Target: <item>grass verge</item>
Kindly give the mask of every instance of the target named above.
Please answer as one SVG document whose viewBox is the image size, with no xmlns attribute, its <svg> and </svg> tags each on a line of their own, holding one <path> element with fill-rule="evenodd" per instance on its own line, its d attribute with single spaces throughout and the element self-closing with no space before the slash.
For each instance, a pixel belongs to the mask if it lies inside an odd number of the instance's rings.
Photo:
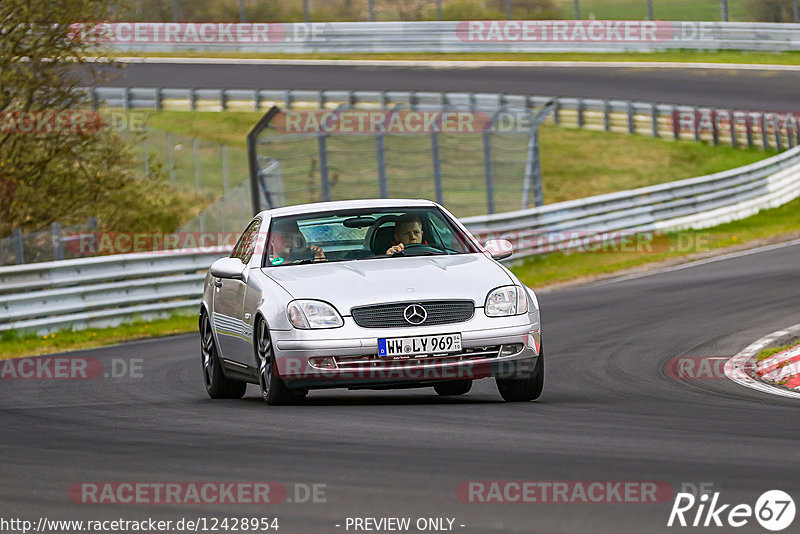
<svg viewBox="0 0 800 534">
<path fill-rule="evenodd" d="M 761 361 L 766 359 L 774 355 L 796 346 L 800 343 L 800 338 L 795 338 L 791 343 L 767 348 L 762 350 L 757 357 L 755 361 Z"/>
<path fill-rule="evenodd" d="M 7 331 L 0 335 L 0 360 L 4 359 L 39 355 L 93 348 L 138 339 L 171 335 L 196 331 L 198 318 L 195 314 L 175 314 L 167 318 L 150 321 L 136 320 L 113 327 L 88 329 L 76 331 L 66 330 L 42 336 L 31 333 L 23 334 L 13 331 Z"/>
<path fill-rule="evenodd" d="M 304 60 L 374 60 L 431 61 L 574 61 L 603 62 L 656 62 L 701 63 L 761 64 L 772 65 L 800 65 L 800 52 L 789 51 L 785 52 L 713 51 L 678 50 L 658 52 L 640 52 L 598 53 L 586 52 L 564 53 L 547 52 L 537 53 L 512 53 L 498 52 L 464 53 L 366 53 L 351 54 L 335 53 L 287 54 L 245 52 L 232 52 L 188 50 L 177 52 L 121 52 L 111 57 L 168 57 L 205 58 Z"/>
</svg>

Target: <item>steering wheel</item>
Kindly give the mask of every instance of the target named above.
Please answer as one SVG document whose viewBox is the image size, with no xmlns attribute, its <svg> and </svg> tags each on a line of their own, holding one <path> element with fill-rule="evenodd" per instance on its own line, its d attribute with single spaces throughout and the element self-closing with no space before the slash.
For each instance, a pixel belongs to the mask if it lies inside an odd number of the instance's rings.
<svg viewBox="0 0 800 534">
<path fill-rule="evenodd" d="M 399 252 L 404 252 L 407 250 L 411 249 L 423 252 L 442 252 L 441 249 L 436 248 L 426 244 L 420 243 L 411 243 L 404 246 L 404 250 Z"/>
</svg>

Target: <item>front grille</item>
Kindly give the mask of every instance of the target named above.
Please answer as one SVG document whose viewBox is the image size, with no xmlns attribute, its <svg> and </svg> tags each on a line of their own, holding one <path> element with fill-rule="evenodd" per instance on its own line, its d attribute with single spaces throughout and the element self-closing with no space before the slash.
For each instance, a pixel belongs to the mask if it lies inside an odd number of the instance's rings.
<svg viewBox="0 0 800 534">
<path fill-rule="evenodd" d="M 473 301 L 465 300 L 449 300 L 445 301 L 431 301 L 409 302 L 364 306 L 351 309 L 352 317 L 357 325 L 366 328 L 387 328 L 442 325 L 467 321 L 473 317 L 475 305 Z M 424 307 L 427 316 L 424 322 L 417 324 L 408 323 L 404 316 L 404 312 L 407 307 L 415 304 Z"/>
</svg>

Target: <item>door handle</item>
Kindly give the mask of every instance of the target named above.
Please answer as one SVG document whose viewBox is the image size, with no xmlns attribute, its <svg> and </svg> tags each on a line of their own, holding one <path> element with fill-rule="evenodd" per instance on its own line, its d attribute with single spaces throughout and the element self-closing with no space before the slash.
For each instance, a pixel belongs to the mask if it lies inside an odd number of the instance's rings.
<svg viewBox="0 0 800 534">
<path fill-rule="evenodd" d="M 214 283 L 215 287 L 220 288 L 222 287 L 222 279 L 217 278 Z"/>
</svg>

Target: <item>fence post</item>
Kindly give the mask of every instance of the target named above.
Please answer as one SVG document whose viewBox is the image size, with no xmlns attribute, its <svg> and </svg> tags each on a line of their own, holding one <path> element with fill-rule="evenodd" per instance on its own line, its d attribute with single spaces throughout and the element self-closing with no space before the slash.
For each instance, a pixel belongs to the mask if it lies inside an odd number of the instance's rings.
<svg viewBox="0 0 800 534">
<path fill-rule="evenodd" d="M 22 234 L 20 228 L 14 228 L 12 231 L 12 242 L 15 253 L 15 264 L 21 264 L 25 263 L 24 258 L 24 249 L 22 239 Z"/>
<path fill-rule="evenodd" d="M 695 142 L 699 142 L 701 140 L 699 124 L 699 108 L 694 106 L 693 111 L 693 128 L 694 138 Z"/>
<path fill-rule="evenodd" d="M 123 107 L 124 111 L 129 111 L 130 109 L 131 91 L 130 87 L 125 87 L 123 90 Z"/>
<path fill-rule="evenodd" d="M 374 0 L 368 0 L 368 20 L 369 22 L 373 22 L 375 21 L 374 4 Z"/>
<path fill-rule="evenodd" d="M 655 139 L 660 137 L 659 126 L 659 112 L 657 103 L 653 103 L 651 106 L 651 117 L 652 135 Z"/>
<path fill-rule="evenodd" d="M 261 105 L 261 94 L 259 89 L 255 89 L 254 92 L 253 100 L 254 104 L 254 110 L 256 111 L 260 111 Z"/>
<path fill-rule="evenodd" d="M 166 141 L 168 152 L 168 160 L 170 180 L 171 183 L 174 187 L 176 184 L 175 156 L 174 151 L 174 140 L 173 136 L 170 132 L 166 132 Z"/>
<path fill-rule="evenodd" d="M 627 101 L 627 125 L 628 133 L 632 134 L 636 133 L 636 130 L 634 116 L 634 105 L 632 101 Z"/>
<path fill-rule="evenodd" d="M 610 117 L 610 104 L 608 100 L 603 100 L 603 114 L 604 130 L 607 132 L 611 130 Z"/>
<path fill-rule="evenodd" d="M 719 133 L 717 123 L 717 111 L 715 110 L 711 110 L 712 124 L 712 138 L 714 146 L 718 146 L 719 142 Z"/>
<path fill-rule="evenodd" d="M 227 89 L 223 88 L 224 89 L 220 89 L 220 106 L 223 111 L 227 110 L 228 97 L 227 93 Z"/>
<path fill-rule="evenodd" d="M 226 144 L 220 145 L 221 149 L 221 158 L 223 181 L 223 195 L 227 194 L 229 186 L 229 178 L 228 155 L 228 148 Z"/>
<path fill-rule="evenodd" d="M 584 115 L 584 100 L 581 98 L 579 98 L 577 104 L 577 125 L 580 129 L 585 125 Z"/>
<path fill-rule="evenodd" d="M 146 177 L 150 177 L 149 146 L 149 141 L 148 137 L 144 137 L 142 141 L 142 152 L 144 169 L 144 173 Z"/>
<path fill-rule="evenodd" d="M 376 133 L 376 140 L 377 160 L 379 184 L 380 198 L 388 198 L 388 189 L 386 171 L 385 153 L 384 146 L 384 137 L 382 133 Z"/>
<path fill-rule="evenodd" d="M 486 131 L 482 134 L 483 138 L 483 145 L 485 169 L 486 195 L 487 195 L 487 210 L 488 214 L 492 214 L 495 212 L 494 207 L 494 195 L 492 171 L 491 150 L 491 139 L 489 131 Z"/>
<path fill-rule="evenodd" d="M 441 22 L 442 18 L 442 0 L 436 0 L 436 20 Z"/>
<path fill-rule="evenodd" d="M 553 122 L 557 127 L 561 122 L 561 100 L 558 99 L 558 97 L 554 97 L 555 102 L 555 106 L 553 109 Z"/>
<path fill-rule="evenodd" d="M 159 87 L 155 89 L 155 106 L 157 111 L 163 111 L 163 88 Z"/>
<path fill-rule="evenodd" d="M 761 120 L 761 126 L 762 148 L 763 150 L 767 150 L 770 148 L 769 144 L 769 140 L 767 131 L 766 114 L 760 114 Z"/>
<path fill-rule="evenodd" d="M 193 165 L 194 167 L 195 185 L 195 192 L 199 192 L 201 184 L 200 172 L 199 149 L 199 142 L 198 138 L 194 137 L 192 139 Z"/>
<path fill-rule="evenodd" d="M 327 134 L 322 133 L 318 135 L 318 148 L 320 167 L 320 177 L 321 183 L 322 201 L 330 201 L 330 195 L 328 171 L 327 150 Z"/>
<path fill-rule="evenodd" d="M 63 252 L 61 240 L 61 230 L 59 222 L 53 222 L 51 225 L 51 232 L 53 248 L 53 256 L 54 260 L 63 260 Z"/>
<path fill-rule="evenodd" d="M 652 20 L 654 19 L 653 10 L 652 0 L 647 0 L 647 20 Z"/>
<path fill-rule="evenodd" d="M 431 135 L 431 146 L 435 188 L 436 203 L 443 204 L 443 192 L 442 185 L 441 164 L 439 150 L 439 142 L 438 133 L 434 132 Z"/>
<path fill-rule="evenodd" d="M 197 98 L 196 87 L 195 89 L 194 87 L 190 89 L 190 108 L 193 112 L 197 110 Z"/>
<path fill-rule="evenodd" d="M 746 129 L 746 133 L 748 148 L 753 148 L 754 144 L 752 125 L 752 117 L 747 116 L 745 120 Z"/>
<path fill-rule="evenodd" d="M 721 0 L 721 19 L 724 23 L 729 21 L 729 17 L 728 4 L 727 0 Z"/>
<path fill-rule="evenodd" d="M 730 127 L 730 138 L 731 146 L 735 148 L 738 146 L 738 143 L 736 127 L 737 122 L 733 116 L 729 121 Z"/>
<path fill-rule="evenodd" d="M 574 18 L 575 20 L 579 20 L 581 19 L 580 10 L 580 5 L 579 0 L 574 0 Z"/>
</svg>

